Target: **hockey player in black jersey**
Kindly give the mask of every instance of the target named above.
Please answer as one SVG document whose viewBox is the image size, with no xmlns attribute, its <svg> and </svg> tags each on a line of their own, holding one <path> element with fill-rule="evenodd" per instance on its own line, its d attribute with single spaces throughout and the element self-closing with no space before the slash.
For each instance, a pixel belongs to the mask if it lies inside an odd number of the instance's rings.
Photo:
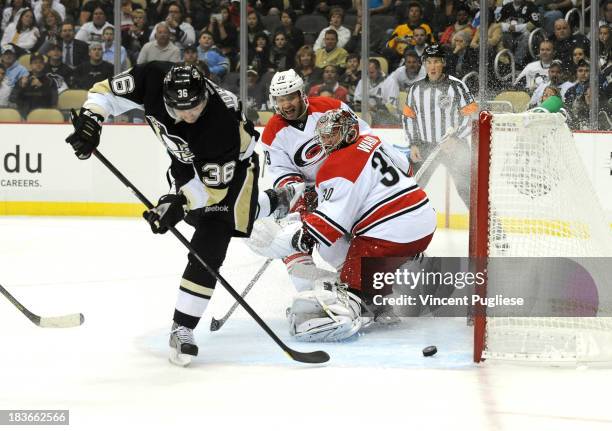
<svg viewBox="0 0 612 431">
<path fill-rule="evenodd" d="M 144 109 L 145 118 L 157 137 L 166 148 L 171 159 L 170 173 L 174 181 L 170 193 L 161 197 L 156 207 L 143 214 L 155 233 L 164 233 L 184 218 L 196 228 L 191 244 L 208 265 L 218 271 L 224 260 L 231 237 L 249 237 L 258 208 L 258 156 L 253 150 L 259 136 L 252 124 L 242 115 L 237 97 L 207 80 L 197 68 L 192 66 L 178 66 L 168 62 L 150 62 L 133 68 L 112 78 L 95 84 L 89 91 L 89 95 L 78 115 L 74 114 L 75 131 L 67 138 L 79 159 L 88 159 L 99 144 L 103 121 L 110 115 L 117 115 L 132 109 Z M 198 352 L 193 333 L 214 291 L 216 280 L 190 255 L 180 285 L 174 316 L 170 344 L 175 350 L 170 360 L 180 365 L 187 365 Z M 276 208 L 277 199 L 268 194 L 261 195 L 270 197 L 266 204 L 267 214 Z"/>
</svg>

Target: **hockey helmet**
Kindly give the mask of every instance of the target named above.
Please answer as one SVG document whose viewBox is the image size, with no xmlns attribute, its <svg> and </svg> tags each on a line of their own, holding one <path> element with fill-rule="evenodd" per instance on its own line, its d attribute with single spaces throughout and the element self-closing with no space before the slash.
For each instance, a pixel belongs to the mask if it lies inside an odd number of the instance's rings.
<svg viewBox="0 0 612 431">
<path fill-rule="evenodd" d="M 326 112 L 317 122 L 315 132 L 319 140 L 320 145 L 328 155 L 335 150 L 351 144 L 356 141 L 359 135 L 359 125 L 357 117 L 352 111 L 341 109 L 334 109 Z"/>
<path fill-rule="evenodd" d="M 426 47 L 422 55 L 422 60 L 424 63 L 426 59 L 431 57 L 435 57 L 440 58 L 444 60 L 445 58 L 445 52 L 443 47 L 437 44 L 436 44 Z"/>
<path fill-rule="evenodd" d="M 303 79 L 292 69 L 289 70 L 275 73 L 271 81 L 270 88 L 270 96 L 269 94 L 270 103 L 278 114 L 283 115 L 276 102 L 276 97 L 288 95 L 299 91 L 305 106 L 305 110 L 308 106 L 308 99 L 305 92 Z"/>
<path fill-rule="evenodd" d="M 165 76 L 163 87 L 163 95 L 165 103 L 170 107 L 177 110 L 188 110 L 193 108 L 206 101 L 208 97 L 205 80 L 204 76 L 197 67 L 190 65 L 174 65 Z"/>
</svg>

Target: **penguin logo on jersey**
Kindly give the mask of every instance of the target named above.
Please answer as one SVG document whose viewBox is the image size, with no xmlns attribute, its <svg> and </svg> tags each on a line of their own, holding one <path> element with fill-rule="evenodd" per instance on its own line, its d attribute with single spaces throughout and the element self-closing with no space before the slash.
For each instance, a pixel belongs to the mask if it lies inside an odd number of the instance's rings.
<svg viewBox="0 0 612 431">
<path fill-rule="evenodd" d="M 313 137 L 300 146 L 297 150 L 294 155 L 294 162 L 297 167 L 304 167 L 316 164 L 326 156 L 320 145 L 317 139 Z"/>
<path fill-rule="evenodd" d="M 177 136 L 169 134 L 165 125 L 157 120 L 152 116 L 146 116 L 147 121 L 154 131 L 158 138 L 171 154 L 181 162 L 187 164 L 192 162 L 194 158 L 194 154 L 191 151 L 187 142 L 181 138 Z"/>
</svg>

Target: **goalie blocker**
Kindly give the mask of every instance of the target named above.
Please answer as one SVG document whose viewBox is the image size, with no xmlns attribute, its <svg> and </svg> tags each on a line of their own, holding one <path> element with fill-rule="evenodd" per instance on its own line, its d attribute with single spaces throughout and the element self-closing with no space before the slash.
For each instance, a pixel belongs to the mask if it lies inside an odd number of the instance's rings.
<svg viewBox="0 0 612 431">
<path fill-rule="evenodd" d="M 391 294 L 390 288 L 374 291 L 368 286 L 363 286 L 361 278 L 361 257 L 412 257 L 425 251 L 432 238 L 436 225 L 436 216 L 425 193 L 408 174 L 409 166 L 405 156 L 394 148 L 372 135 L 360 135 L 356 117 L 349 111 L 338 109 L 329 111 L 318 121 L 316 130 L 322 147 L 328 155 L 316 176 L 316 188 L 319 204 L 316 210 L 304 216 L 303 221 L 290 221 L 283 227 L 271 220 L 261 220 L 255 224 L 249 244 L 254 251 L 267 257 L 282 258 L 297 251 L 307 253 L 316 245 L 322 258 L 340 271 L 340 281 L 353 293 L 359 295 L 374 312 L 375 320 L 389 311 L 372 307 L 373 296 Z M 300 307 L 292 308 L 289 317 L 292 322 L 300 321 L 302 325 L 291 325 L 296 336 L 324 341 L 333 333 L 335 339 L 339 317 L 332 318 L 321 305 L 321 310 L 312 307 L 311 322 L 307 325 L 296 316 L 303 311 Z M 329 301 L 329 294 L 317 289 L 296 298 L 298 305 L 304 298 L 312 304 Z M 356 295 L 349 296 L 347 300 L 341 299 L 342 286 L 330 290 L 347 309 L 352 308 Z M 364 323 L 360 310 L 352 315 L 354 327 Z M 324 327 L 317 319 L 329 319 Z M 345 335 L 349 336 L 355 333 L 347 327 Z M 325 332 L 326 327 L 328 335 L 313 336 Z M 352 316 L 343 311 L 340 316 Z"/>
</svg>

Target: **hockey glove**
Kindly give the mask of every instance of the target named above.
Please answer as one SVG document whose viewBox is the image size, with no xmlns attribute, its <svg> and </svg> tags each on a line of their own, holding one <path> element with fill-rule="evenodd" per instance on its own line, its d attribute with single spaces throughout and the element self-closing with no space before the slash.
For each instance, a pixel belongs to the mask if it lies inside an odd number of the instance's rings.
<svg viewBox="0 0 612 431">
<path fill-rule="evenodd" d="M 157 205 L 153 208 L 144 212 L 143 211 L 143 216 L 151 226 L 153 233 L 158 234 L 163 234 L 173 227 L 185 217 L 185 205 L 187 204 L 187 200 L 185 196 L 181 194 L 169 194 L 161 197 Z"/>
<path fill-rule="evenodd" d="M 242 101 L 239 101 L 238 108 L 236 114 L 238 121 L 242 123 L 244 131 L 246 132 L 257 141 L 259 142 L 260 134 L 255 128 L 253 121 L 247 118 L 243 111 L 243 106 Z"/>
<path fill-rule="evenodd" d="M 314 245 L 314 241 L 310 235 L 303 229 L 302 223 L 299 219 L 299 215 L 296 214 L 298 220 L 286 220 L 287 224 L 283 226 L 271 218 L 266 218 L 258 219 L 254 224 L 250 238 L 246 240 L 246 244 L 251 250 L 260 255 L 271 258 L 283 258 L 295 253 L 298 251 L 303 252 L 308 252 Z"/>
<path fill-rule="evenodd" d="M 77 157 L 82 160 L 88 159 L 99 144 L 102 127 L 103 117 L 85 108 L 81 108 L 79 115 L 75 110 L 71 110 L 71 120 L 75 129 L 73 133 L 66 138 L 66 142 L 70 144 L 73 148 Z"/>
<path fill-rule="evenodd" d="M 305 184 L 302 182 L 298 183 L 292 183 L 279 188 L 269 189 L 264 191 L 268 196 L 272 213 L 275 219 L 281 219 L 287 216 L 287 215 L 297 204 L 300 199 L 301 199 L 305 189 Z"/>
<path fill-rule="evenodd" d="M 299 251 L 299 252 L 311 254 L 313 249 L 316 244 L 316 241 L 303 225 L 292 237 L 291 244 L 295 250 Z"/>
<path fill-rule="evenodd" d="M 257 141 L 259 141 L 260 135 L 260 134 L 255 128 L 254 122 L 250 120 L 245 117 L 245 121 L 243 123 L 243 129 Z"/>
</svg>

